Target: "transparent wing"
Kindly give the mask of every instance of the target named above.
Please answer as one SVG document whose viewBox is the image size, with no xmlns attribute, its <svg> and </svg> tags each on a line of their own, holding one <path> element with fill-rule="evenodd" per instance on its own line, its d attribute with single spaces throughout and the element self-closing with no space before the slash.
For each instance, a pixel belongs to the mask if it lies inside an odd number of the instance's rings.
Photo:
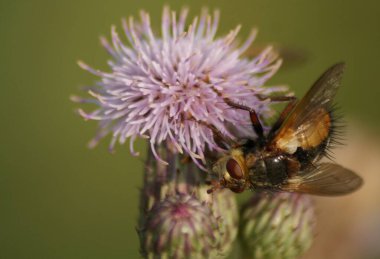
<svg viewBox="0 0 380 259">
<path fill-rule="evenodd" d="M 269 45 L 273 48 L 271 50 L 275 56 L 281 57 L 283 64 L 281 65 L 281 69 L 295 68 L 309 61 L 310 57 L 310 53 L 306 50 L 296 46 L 286 45 L 276 43 L 272 43 Z M 264 51 L 269 48 L 267 43 L 262 45 L 258 44 L 253 44 L 244 52 L 244 56 L 246 56 L 250 58 L 254 58 L 260 55 Z"/>
<path fill-rule="evenodd" d="M 271 143 L 281 149 L 289 153 L 294 152 L 298 146 L 307 148 L 316 146 L 328 137 L 329 132 L 331 125 L 330 111 L 332 110 L 333 102 L 341 81 L 345 65 L 342 63 L 338 63 L 330 68 L 315 82 L 307 93 L 295 107 L 276 133 Z"/>
<path fill-rule="evenodd" d="M 330 163 L 322 163 L 314 167 L 310 167 L 307 171 L 301 171 L 298 176 L 293 177 L 280 187 L 281 190 L 291 192 L 307 193 L 310 194 L 326 196 L 335 196 L 348 194 L 355 191 L 361 186 L 363 182 L 362 178 L 352 171 L 336 164 Z"/>
</svg>

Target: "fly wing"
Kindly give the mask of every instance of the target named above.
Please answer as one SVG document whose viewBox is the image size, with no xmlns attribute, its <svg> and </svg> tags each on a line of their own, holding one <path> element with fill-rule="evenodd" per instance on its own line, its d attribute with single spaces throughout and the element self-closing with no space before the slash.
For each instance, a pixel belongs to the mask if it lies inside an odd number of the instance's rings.
<svg viewBox="0 0 380 259">
<path fill-rule="evenodd" d="M 291 154 L 295 152 L 299 146 L 305 149 L 316 147 L 329 137 L 331 126 L 331 113 L 333 102 L 341 81 L 345 65 L 342 63 L 338 63 L 327 70 L 312 86 L 306 94 L 290 113 L 271 141 L 271 144 L 281 150 Z"/>
<path fill-rule="evenodd" d="M 361 186 L 363 182 L 362 178 L 352 171 L 336 164 L 330 163 L 322 163 L 316 166 L 311 166 L 304 171 L 302 171 L 296 176 L 289 179 L 285 183 L 280 186 L 280 189 L 284 191 L 293 192 L 305 193 L 324 196 L 336 196 L 348 194 L 355 191 Z"/>
<path fill-rule="evenodd" d="M 284 45 L 276 43 L 271 43 L 269 48 L 275 57 L 276 56 L 281 57 L 283 64 L 281 65 L 281 69 L 295 68 L 303 64 L 309 60 L 310 56 L 307 50 L 294 46 L 288 45 Z M 244 56 L 246 56 L 249 58 L 255 58 L 261 54 L 265 51 L 268 51 L 268 44 L 260 45 L 255 44 L 250 47 L 244 52 Z"/>
</svg>

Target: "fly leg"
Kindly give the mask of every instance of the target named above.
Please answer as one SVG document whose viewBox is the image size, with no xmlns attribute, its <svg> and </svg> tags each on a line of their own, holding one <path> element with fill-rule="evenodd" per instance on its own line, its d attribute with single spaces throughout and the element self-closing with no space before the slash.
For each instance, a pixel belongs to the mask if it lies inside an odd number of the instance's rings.
<svg viewBox="0 0 380 259">
<path fill-rule="evenodd" d="M 228 138 L 218 129 L 213 125 L 212 125 L 207 122 L 193 119 L 193 121 L 197 122 L 197 123 L 202 125 L 208 128 L 212 131 L 214 140 L 218 146 L 223 147 L 228 149 L 229 148 L 238 144 L 233 140 L 234 139 Z M 225 145 L 227 144 L 228 146 Z"/>
<path fill-rule="evenodd" d="M 250 116 L 250 119 L 254 130 L 257 135 L 258 135 L 259 139 L 265 139 L 264 134 L 263 128 L 258 116 L 255 110 L 247 106 L 237 103 L 236 103 L 228 98 L 223 98 L 226 104 L 233 108 L 244 110 L 249 112 Z"/>
</svg>

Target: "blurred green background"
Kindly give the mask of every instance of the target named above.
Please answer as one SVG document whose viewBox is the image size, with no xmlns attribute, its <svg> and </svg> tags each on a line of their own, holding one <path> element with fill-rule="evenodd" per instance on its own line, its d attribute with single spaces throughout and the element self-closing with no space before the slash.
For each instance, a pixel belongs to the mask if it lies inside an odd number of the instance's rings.
<svg viewBox="0 0 380 259">
<path fill-rule="evenodd" d="M 127 147 L 118 146 L 116 154 L 110 155 L 107 150 L 109 138 L 105 139 L 95 150 L 87 150 L 86 143 L 95 134 L 96 122 L 86 123 L 73 112 L 79 106 L 69 101 L 70 94 L 82 94 L 79 87 L 92 84 L 96 78 L 78 67 L 76 61 L 80 59 L 97 68 L 106 69 L 107 53 L 100 47 L 98 36 L 110 34 L 110 25 L 115 24 L 120 28 L 120 18 L 132 15 L 136 16 L 142 8 L 150 13 L 155 24 L 159 27 L 162 6 L 166 3 L 176 10 L 187 4 L 191 9 L 191 15 L 198 14 L 201 7 L 219 8 L 221 12 L 220 33 L 224 33 L 238 24 L 243 24 L 241 36 L 245 37 L 253 26 L 259 27 L 258 43 L 276 42 L 305 50 L 309 57 L 308 62 L 301 66 L 281 72 L 269 83 L 288 83 L 298 96 L 302 95 L 321 72 L 334 63 L 343 60 L 347 62 L 344 84 L 337 99 L 348 117 L 378 132 L 380 126 L 379 109 L 380 88 L 378 82 L 380 63 L 379 41 L 380 37 L 380 5 L 378 1 L 300 1 L 245 1 L 241 0 L 227 1 L 116 1 L 80 1 L 0 0 L 0 74 L 1 86 L 0 202 L 0 258 L 139 258 L 139 246 L 135 228 L 138 215 L 138 189 L 141 185 L 143 165 L 142 159 L 131 158 Z M 145 145 L 140 141 L 136 148 L 144 153 Z"/>
</svg>

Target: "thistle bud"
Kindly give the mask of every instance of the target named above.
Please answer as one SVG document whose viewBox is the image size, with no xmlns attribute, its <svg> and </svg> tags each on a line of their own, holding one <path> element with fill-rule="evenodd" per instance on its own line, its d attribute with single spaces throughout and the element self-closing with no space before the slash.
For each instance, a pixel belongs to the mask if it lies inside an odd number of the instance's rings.
<svg viewBox="0 0 380 259">
<path fill-rule="evenodd" d="M 208 256 L 215 256 L 217 252 L 216 248 L 218 243 L 218 224 L 217 220 L 213 215 L 210 207 L 192 195 L 184 194 L 179 194 L 166 197 L 163 201 L 156 203 L 147 215 L 147 222 L 144 242 L 144 246 L 148 254 L 148 258 L 153 258 L 157 257 L 164 258 L 205 258 Z"/>
<path fill-rule="evenodd" d="M 139 232 L 142 255 L 146 258 L 224 258 L 228 253 L 237 234 L 238 222 L 237 207 L 234 195 L 228 190 L 218 192 L 211 195 L 207 193 L 208 186 L 204 183 L 205 173 L 199 170 L 194 163 L 184 161 L 183 157 L 171 149 L 170 145 L 161 145 L 156 147 L 161 157 L 168 161 L 168 165 L 164 165 L 155 159 L 153 153 L 149 152 L 145 174 L 144 185 L 141 192 L 141 206 L 139 222 Z"/>
<path fill-rule="evenodd" d="M 311 246 L 314 236 L 313 232 L 314 228 L 314 212 L 311 200 L 308 196 L 298 194 L 286 193 L 277 193 L 273 194 L 261 193 L 255 193 L 253 197 L 242 207 L 241 213 L 239 238 L 245 258 L 253 258 L 257 259 L 262 258 L 266 259 L 289 258 L 296 258 L 301 255 Z"/>
</svg>

